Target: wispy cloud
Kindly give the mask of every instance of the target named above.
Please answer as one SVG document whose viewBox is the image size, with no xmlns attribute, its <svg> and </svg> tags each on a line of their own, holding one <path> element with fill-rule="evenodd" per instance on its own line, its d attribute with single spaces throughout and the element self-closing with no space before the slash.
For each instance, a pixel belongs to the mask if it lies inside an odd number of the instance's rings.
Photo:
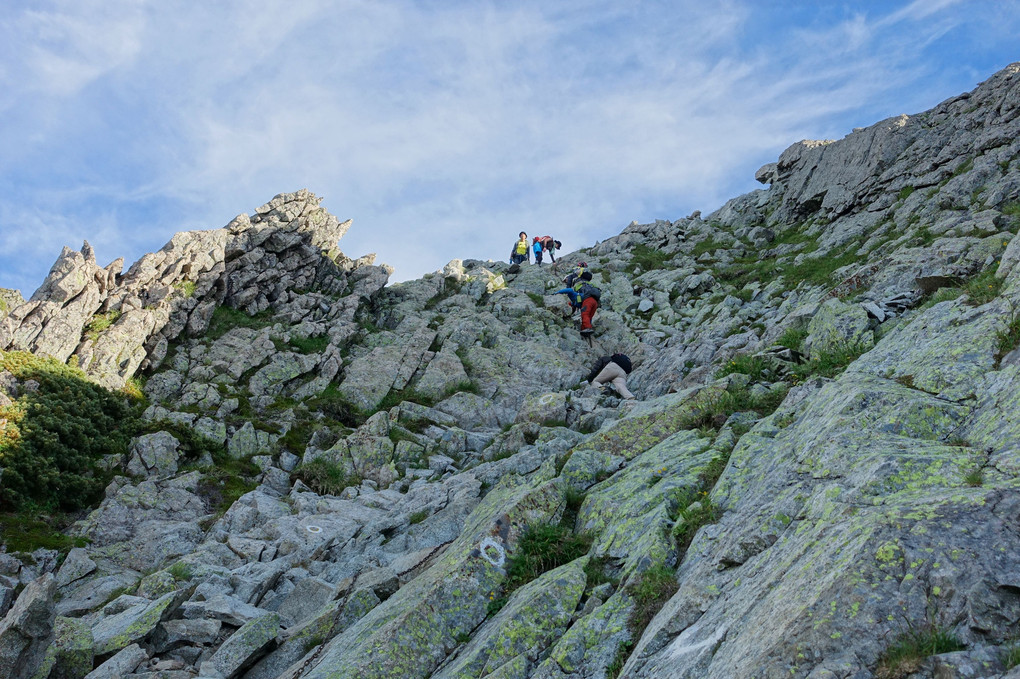
<svg viewBox="0 0 1020 679">
<path fill-rule="evenodd" d="M 648 2 L 624 9 L 616 2 L 480 3 L 276 1 L 175 4 L 127 0 L 91 4 L 53 1 L 42 9 L 17 4 L 0 26 L 18 32 L 16 44 L 0 48 L 0 142 L 12 163 L 0 169 L 0 284 L 34 288 L 65 239 L 76 248 L 80 229 L 123 236 L 92 239 L 102 257 L 134 257 L 163 244 L 176 229 L 217 227 L 280 192 L 306 187 L 324 196 L 327 209 L 356 221 L 341 247 L 353 255 L 375 250 L 405 278 L 436 269 L 456 256 L 503 259 L 518 229 L 554 234 L 572 249 L 616 233 L 632 219 L 677 218 L 754 188 L 753 171 L 800 138 L 843 136 L 850 128 L 901 112 L 919 110 L 971 86 L 978 57 L 1004 65 L 1013 41 L 1001 23 L 1020 24 L 992 8 L 950 2 L 876 3 L 849 13 L 823 4 Z M 951 55 L 951 45 L 993 23 L 999 37 L 966 54 Z M 30 246 L 38 266 L 12 266 L 16 251 Z M 38 230 L 47 237 L 34 242 L 7 234 L 12 230 Z"/>
</svg>

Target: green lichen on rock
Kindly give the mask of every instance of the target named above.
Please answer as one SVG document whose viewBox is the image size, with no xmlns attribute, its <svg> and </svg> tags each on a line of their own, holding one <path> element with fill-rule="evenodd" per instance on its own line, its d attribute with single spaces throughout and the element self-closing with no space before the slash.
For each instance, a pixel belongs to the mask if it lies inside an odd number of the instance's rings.
<svg viewBox="0 0 1020 679">
<path fill-rule="evenodd" d="M 594 554 L 610 556 L 624 561 L 623 572 L 630 573 L 642 563 L 665 560 L 671 548 L 664 526 L 668 523 L 669 499 L 677 488 L 699 486 L 699 476 L 716 453 L 710 449 L 711 439 L 703 438 L 693 431 L 681 431 L 667 438 L 632 460 L 625 469 L 594 487 L 588 494 L 580 510 L 578 528 L 595 536 Z"/>
<path fill-rule="evenodd" d="M 93 670 L 93 637 L 91 629 L 87 623 L 77 619 L 58 616 L 54 624 L 54 640 L 47 650 L 42 663 L 36 672 L 32 675 L 32 679 L 81 679 Z"/>
<path fill-rule="evenodd" d="M 367 678 L 428 677 L 459 643 L 486 618 L 489 601 L 501 595 L 505 576 L 505 556 L 512 555 L 522 531 L 531 523 L 558 521 L 564 506 L 563 495 L 554 477 L 554 460 L 550 459 L 527 479 L 512 475 L 505 477 L 470 514 L 460 535 L 446 550 L 438 562 L 329 643 L 316 664 L 305 676 L 311 679 L 349 677 Z"/>
<path fill-rule="evenodd" d="M 169 593 L 150 603 L 136 604 L 117 614 L 102 619 L 92 630 L 95 642 L 95 655 L 106 655 L 117 652 L 133 643 L 140 641 L 150 634 L 163 619 L 177 602 L 178 593 Z"/>
<path fill-rule="evenodd" d="M 586 581 L 584 566 L 588 560 L 584 557 L 548 572 L 517 590 L 504 608 L 475 633 L 470 643 L 462 649 L 452 663 L 433 676 L 437 679 L 462 679 L 488 675 L 522 654 L 534 660 L 566 629 L 584 591 Z"/>
</svg>

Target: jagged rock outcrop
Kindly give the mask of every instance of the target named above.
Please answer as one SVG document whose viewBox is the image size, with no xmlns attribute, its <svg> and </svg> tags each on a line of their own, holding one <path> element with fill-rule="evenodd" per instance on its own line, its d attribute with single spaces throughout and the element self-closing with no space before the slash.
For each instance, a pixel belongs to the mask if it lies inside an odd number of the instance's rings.
<svg viewBox="0 0 1020 679">
<path fill-rule="evenodd" d="M 10 350 L 25 350 L 66 361 L 73 353 L 84 370 L 99 382 L 117 388 L 141 369 L 164 360 L 167 344 L 185 331 L 198 335 L 206 329 L 216 306 L 227 306 L 254 314 L 270 310 L 287 315 L 291 321 L 306 320 L 317 330 L 325 323 L 341 327 L 352 323 L 356 305 L 330 306 L 326 298 L 350 287 L 359 294 L 352 301 L 371 296 L 385 284 L 390 270 L 371 265 L 371 258 L 353 261 L 341 253 L 336 244 L 350 227 L 350 220 L 342 223 L 319 206 L 320 199 L 305 190 L 280 195 L 256 210 L 253 218 L 243 213 L 219 230 L 176 234 L 159 252 L 146 255 L 122 274 L 123 259 L 100 269 L 87 241 L 79 253 L 65 248 L 46 280 L 28 303 L 12 309 L 0 325 L 0 347 Z M 318 294 L 294 292 L 315 290 Z"/>
<path fill-rule="evenodd" d="M 31 655 L 42 676 L 215 677 L 462 677 L 582 679 L 613 677 L 1015 677 L 1020 616 L 1020 378 L 1020 237 L 1020 65 L 1012 65 L 975 89 L 922 114 L 889 119 L 835 141 L 797 143 L 755 175 L 770 187 L 734 199 L 709 216 L 631 225 L 616 237 L 560 258 L 559 269 L 458 260 L 421 279 L 386 286 L 388 269 L 334 249 L 346 229 L 306 191 L 283 195 L 220 230 L 182 234 L 120 275 L 119 264 L 101 270 L 88 251 L 64 251 L 41 290 L 0 322 L 0 345 L 78 361 L 91 378 L 113 387 L 136 375 L 147 403 L 132 441 L 100 460 L 115 476 L 93 510 L 68 530 L 88 541 L 65 556 L 38 549 L 30 562 L 0 553 L 0 611 L 39 608 L 48 616 L 37 637 L 57 639 L 49 653 Z M 563 274 L 583 258 L 604 292 L 593 348 L 582 342 L 557 290 Z M 636 364 L 628 383 L 640 400 L 624 402 L 581 381 L 598 355 L 627 352 Z M 0 362 L 1 426 L 22 427 L 30 396 L 47 387 L 15 369 Z M 895 660 L 889 649 L 926 636 L 938 639 L 909 661 Z"/>
</svg>

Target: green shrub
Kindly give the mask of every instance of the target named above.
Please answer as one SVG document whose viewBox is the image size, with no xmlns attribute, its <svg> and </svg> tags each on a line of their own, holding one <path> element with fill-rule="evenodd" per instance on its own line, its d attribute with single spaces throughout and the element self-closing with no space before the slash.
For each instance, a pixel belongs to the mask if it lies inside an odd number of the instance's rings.
<svg viewBox="0 0 1020 679">
<path fill-rule="evenodd" d="M 902 188 L 899 192 L 897 196 L 898 200 L 902 201 L 909 197 L 915 190 L 915 186 L 909 185 Z"/>
<path fill-rule="evenodd" d="M 409 517 L 409 523 L 412 525 L 420 523 L 426 519 L 429 515 L 429 512 L 426 510 L 421 510 L 411 514 Z"/>
<path fill-rule="evenodd" d="M 506 562 L 507 576 L 502 597 L 494 599 L 489 603 L 489 615 L 495 614 L 502 608 L 515 590 L 546 572 L 583 556 L 591 547 L 592 537 L 582 534 L 575 534 L 568 528 L 553 523 L 536 523 L 528 526 L 522 535 L 514 553 Z"/>
<path fill-rule="evenodd" d="M 538 307 L 544 307 L 544 298 L 542 295 L 528 291 L 526 294 L 533 303 Z"/>
<path fill-rule="evenodd" d="M 125 397 L 88 381 L 82 372 L 51 359 L 43 359 L 24 352 L 0 352 L 0 370 L 8 370 L 20 380 L 35 380 L 39 385 L 38 390 L 25 392 L 13 405 L 0 409 L 0 418 L 8 421 L 0 431 L 0 466 L 4 469 L 0 495 L 0 511 L 16 511 L 33 504 L 45 511 L 72 511 L 91 507 L 100 497 L 112 475 L 98 464 L 103 456 L 112 453 L 125 453 L 138 416 Z"/>
<path fill-rule="evenodd" d="M 970 487 L 979 487 L 983 485 L 984 479 L 982 470 L 978 468 L 979 469 L 972 469 L 965 474 L 963 478 L 964 484 Z"/>
<path fill-rule="evenodd" d="M 302 481 L 318 494 L 323 495 L 336 495 L 349 486 L 359 485 L 361 481 L 360 477 L 353 475 L 348 475 L 340 464 L 320 458 L 301 465 L 295 470 L 294 475 Z"/>
<path fill-rule="evenodd" d="M 910 629 L 898 637 L 881 656 L 876 671 L 876 676 L 880 679 L 901 679 L 916 671 L 925 657 L 961 650 L 965 647 L 951 631 L 930 623 L 921 629 Z"/>
</svg>

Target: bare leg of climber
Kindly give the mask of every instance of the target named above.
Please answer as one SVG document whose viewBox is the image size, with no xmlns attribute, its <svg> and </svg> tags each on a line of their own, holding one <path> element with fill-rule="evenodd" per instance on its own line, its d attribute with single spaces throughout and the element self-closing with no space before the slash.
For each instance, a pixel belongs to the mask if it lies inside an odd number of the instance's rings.
<svg viewBox="0 0 1020 679">
<path fill-rule="evenodd" d="M 626 382 L 626 372 L 619 366 L 615 363 L 610 362 L 598 375 L 593 382 L 594 385 L 601 386 L 608 382 L 612 383 L 614 387 L 623 399 L 633 399 L 636 397 L 627 389 Z"/>
</svg>

